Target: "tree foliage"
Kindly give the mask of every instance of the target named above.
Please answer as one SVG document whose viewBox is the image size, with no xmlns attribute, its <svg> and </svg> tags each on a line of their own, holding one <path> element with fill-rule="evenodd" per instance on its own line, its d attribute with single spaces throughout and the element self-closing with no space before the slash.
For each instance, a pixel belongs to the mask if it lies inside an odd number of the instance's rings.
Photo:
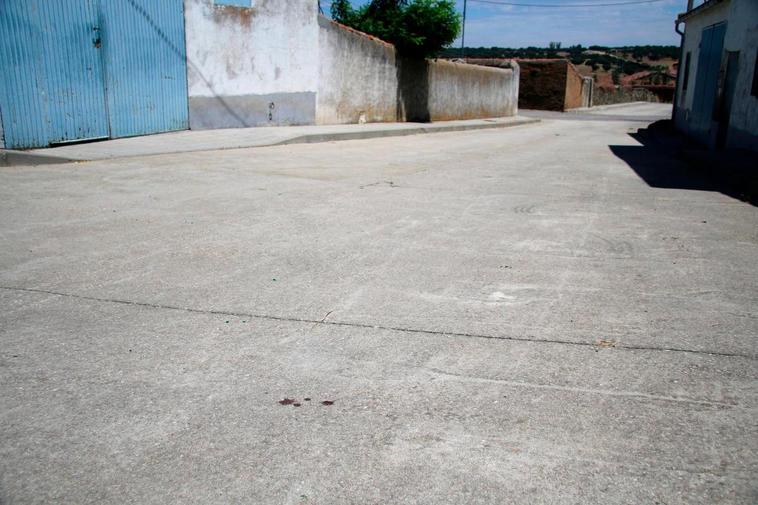
<svg viewBox="0 0 758 505">
<path fill-rule="evenodd" d="M 332 16 L 336 21 L 394 44 L 402 56 L 419 58 L 436 56 L 442 49 L 454 41 L 460 30 L 460 15 L 456 12 L 454 0 L 371 0 L 368 4 L 355 9 L 348 0 L 333 0 L 331 7 Z"/>
</svg>

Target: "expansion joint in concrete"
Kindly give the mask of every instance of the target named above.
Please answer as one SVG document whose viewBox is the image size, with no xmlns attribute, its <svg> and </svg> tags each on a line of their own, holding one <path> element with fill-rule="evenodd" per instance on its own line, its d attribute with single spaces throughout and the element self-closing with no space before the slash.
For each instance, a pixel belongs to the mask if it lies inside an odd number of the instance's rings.
<svg viewBox="0 0 758 505">
<path fill-rule="evenodd" d="M 33 288 L 6 286 L 0 286 L 1 290 L 20 292 L 43 294 L 81 300 L 163 310 L 178 311 L 197 314 L 216 315 L 286 322 L 359 328 L 389 331 L 413 334 L 436 335 L 457 338 L 467 338 L 548 344 L 564 345 L 633 351 L 672 352 L 758 360 L 758 356 L 747 354 L 669 347 L 661 347 L 637 345 L 629 345 L 621 343 L 610 343 L 600 338 L 595 342 L 554 339 L 540 339 L 529 336 L 497 335 L 492 335 L 462 332 L 451 332 L 354 322 L 331 320 L 326 319 L 333 311 L 328 312 L 324 318 L 318 319 L 271 315 L 212 309 L 203 309 L 121 299 L 98 297 Z"/>
</svg>

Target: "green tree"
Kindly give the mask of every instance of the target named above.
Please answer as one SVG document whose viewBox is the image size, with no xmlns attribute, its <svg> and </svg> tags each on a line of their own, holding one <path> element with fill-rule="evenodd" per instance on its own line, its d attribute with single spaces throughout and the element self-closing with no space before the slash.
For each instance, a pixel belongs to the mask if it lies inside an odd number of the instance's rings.
<svg viewBox="0 0 758 505">
<path fill-rule="evenodd" d="M 333 0 L 331 6 L 331 14 L 334 19 L 346 25 L 351 25 L 354 21 L 355 11 L 352 7 L 349 0 Z"/>
<path fill-rule="evenodd" d="M 368 4 L 358 8 L 352 7 L 349 0 L 333 0 L 331 7 L 332 17 L 339 22 L 394 44 L 402 56 L 419 58 L 436 56 L 442 49 L 454 41 L 460 30 L 460 15 L 456 12 L 454 0 L 372 0 Z"/>
</svg>

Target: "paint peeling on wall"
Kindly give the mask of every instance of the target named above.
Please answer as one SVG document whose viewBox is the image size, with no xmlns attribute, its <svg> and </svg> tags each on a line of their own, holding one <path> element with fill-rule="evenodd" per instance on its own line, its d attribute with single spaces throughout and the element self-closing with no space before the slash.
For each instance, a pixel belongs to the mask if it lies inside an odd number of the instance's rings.
<svg viewBox="0 0 758 505">
<path fill-rule="evenodd" d="M 185 0 L 185 16 L 187 37 L 188 79 L 190 102 L 190 128 L 246 127 L 250 126 L 296 124 L 313 124 L 315 120 L 315 104 L 318 74 L 318 31 L 316 3 L 310 0 L 257 0 L 251 8 L 217 5 L 211 0 Z M 273 113 L 269 106 L 273 101 L 276 107 Z"/>
</svg>

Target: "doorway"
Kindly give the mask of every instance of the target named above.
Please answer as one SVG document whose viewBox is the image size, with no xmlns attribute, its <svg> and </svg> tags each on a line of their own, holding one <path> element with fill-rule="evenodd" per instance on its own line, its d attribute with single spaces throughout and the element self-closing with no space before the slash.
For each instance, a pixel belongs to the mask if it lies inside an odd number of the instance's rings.
<svg viewBox="0 0 758 505">
<path fill-rule="evenodd" d="M 188 128 L 187 84 L 183 0 L 3 0 L 0 4 L 0 57 L 5 65 L 0 81 L 0 100 L 6 148 L 29 148 L 69 142 L 140 135 Z"/>
</svg>

